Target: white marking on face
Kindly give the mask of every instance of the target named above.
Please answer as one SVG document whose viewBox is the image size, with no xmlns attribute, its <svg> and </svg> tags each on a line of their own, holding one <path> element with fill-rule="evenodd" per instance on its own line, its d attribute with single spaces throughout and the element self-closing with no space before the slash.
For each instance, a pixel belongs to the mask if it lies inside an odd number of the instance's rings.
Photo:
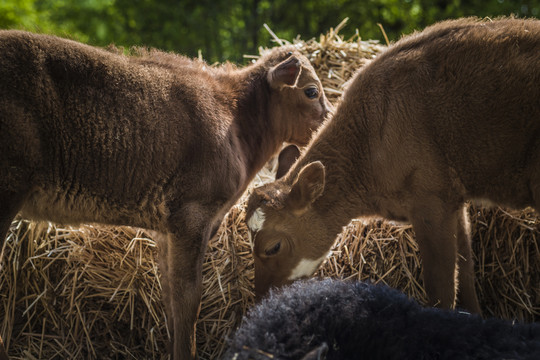
<svg viewBox="0 0 540 360">
<path fill-rule="evenodd" d="M 247 222 L 247 225 L 249 229 L 253 232 L 257 232 L 261 229 L 262 229 L 265 219 L 265 215 L 262 209 L 259 206 L 254 212 L 250 218 Z"/>
<path fill-rule="evenodd" d="M 321 258 L 317 259 L 306 259 L 308 258 L 301 259 L 297 266 L 292 270 L 291 274 L 288 278 L 288 280 L 295 280 L 302 277 L 306 277 L 312 275 L 320 264 L 323 262 L 330 253 L 329 252 L 324 254 Z"/>
</svg>

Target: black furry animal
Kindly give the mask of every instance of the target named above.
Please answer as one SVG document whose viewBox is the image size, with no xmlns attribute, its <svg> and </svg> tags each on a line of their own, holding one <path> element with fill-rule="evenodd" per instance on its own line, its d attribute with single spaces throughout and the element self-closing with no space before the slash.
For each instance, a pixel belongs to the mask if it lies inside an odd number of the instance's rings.
<svg viewBox="0 0 540 360">
<path fill-rule="evenodd" d="M 326 279 L 297 282 L 281 291 L 274 292 L 251 310 L 230 342 L 230 347 L 223 359 L 245 360 L 290 359 L 397 359 L 401 360 L 456 359 L 464 360 L 471 359 L 540 359 L 540 324 L 521 324 L 499 319 L 484 320 L 480 316 L 458 311 L 423 307 L 400 292 L 387 286 L 356 282 L 347 282 Z"/>
</svg>

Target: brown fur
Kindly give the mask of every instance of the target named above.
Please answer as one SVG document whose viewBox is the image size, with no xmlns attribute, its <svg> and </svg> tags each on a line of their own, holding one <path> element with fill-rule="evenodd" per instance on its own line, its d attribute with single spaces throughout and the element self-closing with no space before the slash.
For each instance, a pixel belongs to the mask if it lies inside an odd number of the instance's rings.
<svg viewBox="0 0 540 360">
<path fill-rule="evenodd" d="M 292 47 L 275 49 L 250 66 L 238 70 L 232 64 L 213 69 L 203 62 L 153 50 L 139 50 L 137 56 L 127 56 L 55 37 L 15 31 L 0 31 L 0 234 L 5 235 L 13 218 L 21 210 L 24 217 L 67 223 L 92 222 L 137 226 L 154 230 L 160 239 L 161 259 L 165 304 L 174 341 L 173 359 L 186 359 L 194 355 L 194 326 L 201 293 L 201 268 L 206 244 L 217 229 L 224 215 L 241 195 L 254 175 L 285 141 L 305 145 L 324 118 L 329 109 L 321 84 L 308 60 Z M 310 100 L 304 90 L 309 87 L 316 87 L 320 94 Z"/>
<path fill-rule="evenodd" d="M 358 73 L 346 92 L 335 116 L 322 127 L 306 151 L 283 179 L 257 189 L 249 201 L 247 220 L 257 208 L 264 213 L 264 223 L 254 238 L 255 274 L 256 292 L 261 296 L 271 286 L 290 282 L 287 278 L 302 258 L 317 259 L 329 250 L 337 234 L 352 218 L 371 215 L 410 221 L 414 227 L 422 258 L 425 287 L 431 303 L 446 307 L 454 307 L 458 282 L 460 305 L 472 311 L 480 311 L 474 288 L 473 262 L 471 254 L 469 222 L 464 207 L 465 200 L 486 199 L 499 204 L 518 208 L 530 206 L 540 209 L 540 21 L 504 18 L 493 21 L 470 19 L 442 22 L 402 39 Z"/>
</svg>

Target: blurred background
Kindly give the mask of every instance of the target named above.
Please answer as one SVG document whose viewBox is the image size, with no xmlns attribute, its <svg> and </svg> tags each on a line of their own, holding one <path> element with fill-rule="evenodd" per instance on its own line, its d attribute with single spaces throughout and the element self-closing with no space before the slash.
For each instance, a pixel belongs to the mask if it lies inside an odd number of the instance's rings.
<svg viewBox="0 0 540 360">
<path fill-rule="evenodd" d="M 513 14 L 519 17 L 540 17 L 540 0 L 522 1 L 496 0 L 293 0 L 0 0 L 0 28 L 13 28 L 60 35 L 94 45 L 103 46 L 113 43 L 119 46 L 143 45 L 195 56 L 200 52 L 208 62 L 229 60 L 242 63 L 244 54 L 258 54 L 258 46 L 271 46 L 271 36 L 263 26 L 264 22 L 281 38 L 292 40 L 298 35 L 305 40 L 316 37 L 339 24 L 346 17 L 350 18 L 348 24 L 340 33 L 346 39 L 358 30 L 362 39 L 384 39 L 378 23 L 382 25 L 390 41 L 396 41 L 403 35 L 424 27 L 439 20 L 473 15 L 481 17 L 493 17 Z"/>
</svg>

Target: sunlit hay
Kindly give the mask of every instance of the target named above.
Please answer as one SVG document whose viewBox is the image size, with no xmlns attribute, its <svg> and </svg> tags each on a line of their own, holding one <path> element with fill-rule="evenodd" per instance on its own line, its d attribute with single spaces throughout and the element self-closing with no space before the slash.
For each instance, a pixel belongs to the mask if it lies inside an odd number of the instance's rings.
<svg viewBox="0 0 540 360">
<path fill-rule="evenodd" d="M 484 315 L 531 322 L 540 320 L 540 218 L 533 210 L 511 211 L 499 208 L 487 209 L 469 206 L 471 221 L 476 278 L 476 288 Z M 319 276 L 325 276 L 385 283 L 401 290 L 423 303 L 427 300 L 421 277 L 421 261 L 411 225 L 374 220 L 353 220 L 338 237 L 333 249 L 332 254 L 318 273 Z"/>
<path fill-rule="evenodd" d="M 346 83 L 358 69 L 368 63 L 387 47 L 374 40 L 362 40 L 357 29 L 354 36 L 348 39 L 344 39 L 338 32 L 346 25 L 348 18 L 345 18 L 335 29 L 331 28 L 326 34 L 321 34 L 319 39 L 311 39 L 307 41 L 296 38 L 292 42 L 311 62 L 318 75 L 321 80 L 326 95 L 331 102 L 335 103 L 343 93 Z M 279 38 L 267 27 L 268 31 L 273 35 L 275 43 L 279 45 L 287 45 L 292 43 Z M 259 50 L 261 54 L 265 53 L 268 49 L 260 48 Z M 248 56 L 248 58 L 257 58 L 258 56 Z"/>
<path fill-rule="evenodd" d="M 145 231 L 126 227 L 84 225 L 78 228 L 16 220 L 13 224 L 4 246 L 0 278 L 0 332 L 13 359 L 165 359 L 169 336 L 164 311 L 160 300 L 161 287 L 156 255 L 156 244 Z M 488 315 L 531 321 L 540 321 L 540 218 L 532 211 L 487 210 L 471 206 L 470 213 L 476 264 L 477 289 L 484 312 Z M 218 359 L 224 350 L 226 338 L 231 335 L 253 301 L 253 260 L 245 222 L 245 198 L 226 215 L 216 237 L 209 243 L 203 271 L 203 293 L 197 329 L 198 354 L 201 359 Z M 382 281 L 422 301 L 426 298 L 421 279 L 421 262 L 411 226 L 379 220 L 354 220 L 339 236 L 329 258 L 318 272 L 318 276 Z M 344 85 L 357 68 L 385 48 L 375 42 L 362 42 L 358 37 L 345 41 L 338 34 L 341 25 L 318 39 L 305 42 L 297 39 L 293 43 L 313 61 L 328 96 L 335 102 Z M 254 186 L 274 180 L 270 164 L 254 180 Z"/>
<path fill-rule="evenodd" d="M 13 358 L 114 358 L 120 356 L 127 358 L 140 358 L 140 354 L 161 353 L 165 341 L 165 328 L 163 311 L 159 300 L 161 291 L 155 257 L 155 243 L 146 236 L 143 231 L 125 227 L 111 227 L 84 225 L 79 228 L 64 228 L 45 223 L 37 223 L 19 220 L 14 223 L 6 243 L 0 280 L 3 298 L 3 306 L 9 316 L 3 317 L 1 325 L 6 343 Z"/>
<path fill-rule="evenodd" d="M 540 322 L 540 215 L 529 208 L 521 211 L 498 208 L 488 209 L 471 207 L 470 211 L 472 222 L 473 246 L 476 264 L 476 287 L 483 310 L 486 314 L 509 319 L 517 319 L 532 322 Z"/>
<path fill-rule="evenodd" d="M 167 331 L 164 311 L 160 300 L 161 292 L 157 262 L 156 244 L 144 231 L 128 227 L 117 227 L 84 225 L 78 228 L 56 226 L 52 224 L 15 220 L 9 233 L 4 250 L 4 265 L 0 271 L 0 285 L 3 315 L 0 319 L 1 330 L 12 358 L 90 358 L 111 359 L 120 357 L 136 359 L 147 358 L 157 359 L 166 358 Z M 229 335 L 253 300 L 253 274 L 251 250 L 243 217 L 243 205 L 238 205 L 231 209 L 215 238 L 209 244 L 203 271 L 203 297 L 197 329 L 199 357 L 203 359 L 214 359 L 219 357 L 223 349 L 225 336 Z"/>
</svg>

